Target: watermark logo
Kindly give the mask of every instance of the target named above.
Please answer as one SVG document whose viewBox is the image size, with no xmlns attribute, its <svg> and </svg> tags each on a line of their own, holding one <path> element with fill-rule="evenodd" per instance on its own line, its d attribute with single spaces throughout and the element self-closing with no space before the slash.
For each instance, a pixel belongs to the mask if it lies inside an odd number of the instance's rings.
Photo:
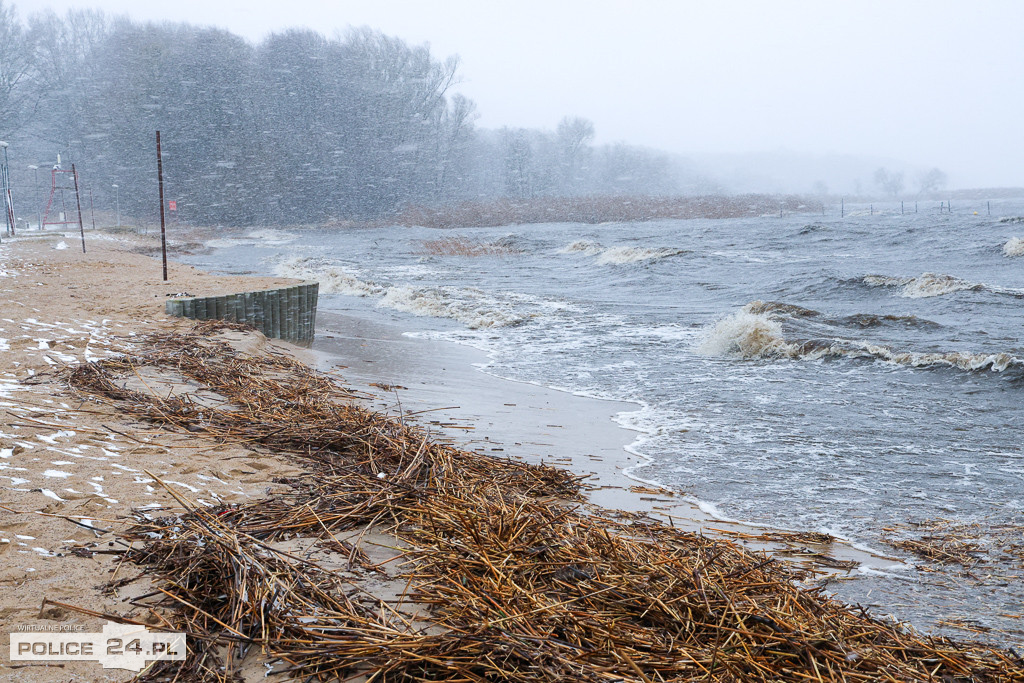
<svg viewBox="0 0 1024 683">
<path fill-rule="evenodd" d="M 139 672 L 147 666 L 147 662 L 160 661 L 184 661 L 186 654 L 186 637 L 184 633 L 173 633 L 153 631 L 141 626 L 108 622 L 100 633 L 86 633 L 69 630 L 51 631 L 24 630 L 10 634 L 10 657 L 12 661 L 98 661 L 106 669 L 123 669 Z"/>
</svg>

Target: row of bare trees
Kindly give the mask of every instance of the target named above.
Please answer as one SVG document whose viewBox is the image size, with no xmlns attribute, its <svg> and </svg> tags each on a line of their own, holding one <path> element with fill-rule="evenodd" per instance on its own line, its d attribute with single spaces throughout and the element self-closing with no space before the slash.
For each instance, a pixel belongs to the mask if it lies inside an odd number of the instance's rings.
<svg viewBox="0 0 1024 683">
<path fill-rule="evenodd" d="M 66 163 L 74 162 L 101 202 L 112 205 L 117 184 L 123 213 L 145 216 L 152 208 L 154 130 L 162 131 L 168 196 L 175 198 L 181 218 L 199 223 L 274 224 L 388 216 L 411 206 L 428 206 L 470 200 L 679 190 L 669 159 L 656 152 L 620 145 L 594 148 L 594 124 L 583 118 L 567 117 L 552 131 L 517 129 L 477 130 L 475 104 L 452 90 L 458 79 L 458 58 L 435 59 L 427 46 L 412 46 L 368 28 L 329 38 L 310 30 L 284 30 L 254 45 L 227 31 L 181 24 L 142 24 L 90 10 L 38 13 L 21 22 L 14 6 L 0 0 L 0 139 L 11 139 L 12 170 L 27 178 L 27 167 L 50 168 L 59 152 Z"/>
</svg>

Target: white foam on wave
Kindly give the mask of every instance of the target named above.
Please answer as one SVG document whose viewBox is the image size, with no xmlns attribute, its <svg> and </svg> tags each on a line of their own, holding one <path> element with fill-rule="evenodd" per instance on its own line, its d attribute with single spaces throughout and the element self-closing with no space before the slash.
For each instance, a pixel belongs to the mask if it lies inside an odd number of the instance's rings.
<svg viewBox="0 0 1024 683">
<path fill-rule="evenodd" d="M 924 273 L 916 277 L 905 278 L 875 275 L 865 276 L 863 280 L 868 285 L 880 287 L 900 288 L 900 296 L 911 298 L 925 298 L 945 295 L 960 291 L 970 290 L 974 291 L 986 289 L 985 285 L 978 283 L 974 283 L 948 275 L 933 273 Z"/>
<path fill-rule="evenodd" d="M 765 310 L 763 302 L 756 301 L 748 304 L 742 309 L 720 320 L 709 329 L 696 350 L 703 355 L 749 359 L 786 358 L 804 360 L 818 360 L 824 358 L 870 358 L 901 366 L 920 368 L 945 366 L 967 371 L 988 371 L 1001 372 L 1010 368 L 1024 368 L 1024 360 L 1008 353 L 976 353 L 959 351 L 935 352 L 898 351 L 886 346 L 859 340 L 836 339 L 829 341 L 792 342 L 785 338 L 780 321 L 769 313 L 753 312 Z"/>
<path fill-rule="evenodd" d="M 973 353 L 956 351 L 952 352 L 907 352 L 895 351 L 889 347 L 862 342 L 849 342 L 855 346 L 851 348 L 829 347 L 828 355 L 841 355 L 851 357 L 871 357 L 891 363 L 913 367 L 947 366 L 967 371 L 978 371 L 987 370 L 1001 372 L 1011 367 L 1024 365 L 1024 361 L 1008 353 Z"/>
<path fill-rule="evenodd" d="M 471 329 L 502 327 L 519 324 L 533 316 L 520 314 L 511 307 L 488 296 L 480 290 L 454 287 L 420 288 L 404 285 L 388 287 L 377 305 L 417 315 L 458 320 Z"/>
<path fill-rule="evenodd" d="M 748 358 L 793 357 L 799 353 L 798 345 L 785 341 L 780 322 L 766 313 L 755 313 L 750 310 L 751 304 L 718 321 L 705 334 L 696 350 L 703 355 Z"/>
<path fill-rule="evenodd" d="M 417 287 L 410 285 L 384 286 L 360 279 L 340 266 L 318 266 L 316 260 L 303 257 L 294 257 L 282 261 L 275 269 L 275 273 L 280 276 L 320 282 L 321 292 L 361 297 L 378 297 L 377 306 L 413 314 L 418 316 L 454 319 L 473 329 L 503 327 L 523 323 L 532 316 L 517 312 L 512 304 L 499 301 L 478 289 L 450 287 Z"/>
<path fill-rule="evenodd" d="M 240 237 L 233 237 L 215 238 L 204 242 L 204 246 L 208 248 L 228 248 L 240 246 L 262 246 L 273 247 L 285 245 L 298 239 L 300 235 L 282 230 L 266 228 L 253 230 Z"/>
<path fill-rule="evenodd" d="M 582 254 L 588 256 L 596 256 L 596 263 L 600 265 L 616 265 L 655 260 L 685 253 L 685 250 L 666 248 L 659 248 L 624 246 L 605 247 L 599 243 L 583 240 L 578 240 L 560 249 L 557 253 L 566 254 Z"/>
<path fill-rule="evenodd" d="M 1024 256 L 1024 239 L 1013 237 L 1006 242 L 1002 250 L 1005 256 L 1010 257 L 1017 257 Z"/>
<path fill-rule="evenodd" d="M 599 255 L 596 262 L 600 264 L 622 264 L 661 259 L 681 253 L 681 250 L 662 248 L 651 248 L 639 247 L 619 246 L 606 249 Z"/>
<path fill-rule="evenodd" d="M 278 276 L 319 282 L 322 293 L 331 293 L 362 297 L 381 295 L 385 292 L 387 288 L 360 279 L 340 266 L 328 266 L 318 267 L 315 260 L 304 257 L 293 257 L 280 262 L 274 270 Z"/>
<path fill-rule="evenodd" d="M 564 254 L 577 253 L 581 253 L 585 255 L 592 256 L 599 254 L 605 249 L 600 243 L 583 240 L 578 240 L 558 250 L 558 253 Z"/>
</svg>

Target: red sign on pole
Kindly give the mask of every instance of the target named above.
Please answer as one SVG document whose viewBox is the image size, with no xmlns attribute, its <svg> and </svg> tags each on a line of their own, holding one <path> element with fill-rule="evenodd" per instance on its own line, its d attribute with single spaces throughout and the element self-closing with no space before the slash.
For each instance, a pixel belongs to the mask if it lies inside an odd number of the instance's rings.
<svg viewBox="0 0 1024 683">
<path fill-rule="evenodd" d="M 174 200 L 169 200 L 168 203 L 168 207 L 169 211 L 176 211 L 177 206 L 176 205 L 176 201 Z"/>
</svg>

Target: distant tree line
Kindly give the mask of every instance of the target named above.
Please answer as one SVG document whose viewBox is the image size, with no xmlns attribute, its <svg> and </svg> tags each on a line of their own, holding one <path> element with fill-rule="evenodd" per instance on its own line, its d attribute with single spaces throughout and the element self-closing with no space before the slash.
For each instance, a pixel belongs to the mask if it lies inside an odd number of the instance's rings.
<svg viewBox="0 0 1024 683">
<path fill-rule="evenodd" d="M 594 125 L 582 117 L 565 117 L 553 131 L 519 129 L 477 130 L 475 103 L 451 90 L 457 81 L 458 59 L 436 60 L 426 46 L 413 46 L 365 27 L 331 39 L 309 30 L 285 30 L 254 45 L 226 31 L 183 24 L 142 24 L 90 10 L 73 10 L 62 16 L 48 11 L 21 20 L 13 6 L 0 0 L 0 139 L 10 140 L 11 168 L 17 181 L 36 183 L 27 167 L 37 166 L 41 185 L 49 186 L 49 172 L 59 152 L 66 167 L 73 161 L 100 205 L 112 207 L 116 183 L 122 214 L 146 217 L 155 213 L 155 130 L 161 130 L 168 199 L 175 199 L 181 220 L 210 224 L 284 224 L 388 217 L 417 206 L 434 207 L 470 201 L 610 194 L 678 194 L 681 188 L 678 170 L 666 154 L 625 145 L 593 147 Z"/>
<path fill-rule="evenodd" d="M 895 198 L 901 196 L 905 187 L 904 172 L 893 172 L 884 167 L 880 167 L 873 173 L 873 179 L 876 186 L 887 194 Z M 918 174 L 916 196 L 928 195 L 944 188 L 947 182 L 947 177 L 944 171 L 937 168 L 932 168 Z"/>
</svg>

